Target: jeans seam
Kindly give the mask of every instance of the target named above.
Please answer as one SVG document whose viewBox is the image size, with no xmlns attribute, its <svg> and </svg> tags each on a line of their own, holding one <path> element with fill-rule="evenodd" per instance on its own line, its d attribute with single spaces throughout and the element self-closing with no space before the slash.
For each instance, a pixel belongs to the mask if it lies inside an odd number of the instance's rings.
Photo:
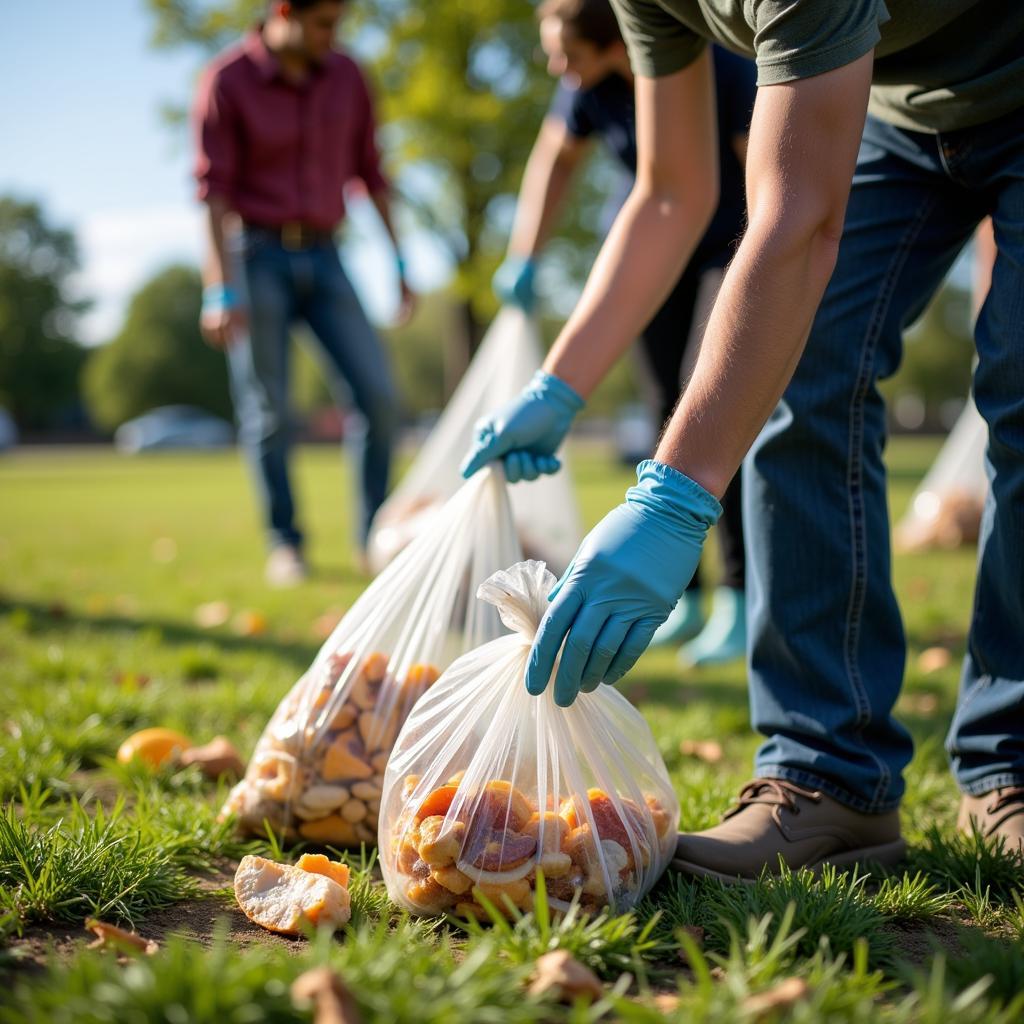
<svg viewBox="0 0 1024 1024">
<path fill-rule="evenodd" d="M 890 769 L 863 740 L 863 732 L 870 720 L 870 703 L 856 662 L 867 584 L 867 546 L 863 500 L 863 468 L 864 404 L 872 378 L 871 372 L 878 343 L 898 277 L 917 237 L 937 201 L 927 197 L 916 217 L 908 226 L 895 251 L 865 336 L 857 378 L 848 410 L 848 447 L 847 488 L 850 523 L 852 574 L 845 626 L 843 655 L 847 678 L 857 711 L 855 730 L 864 750 L 876 765 L 880 776 L 873 795 L 867 803 L 869 810 L 879 806 L 892 781 Z"/>
<path fill-rule="evenodd" d="M 1024 773 L 1001 772 L 965 785 L 961 784 L 962 793 L 972 796 L 980 796 L 997 789 L 1024 785 Z"/>
</svg>

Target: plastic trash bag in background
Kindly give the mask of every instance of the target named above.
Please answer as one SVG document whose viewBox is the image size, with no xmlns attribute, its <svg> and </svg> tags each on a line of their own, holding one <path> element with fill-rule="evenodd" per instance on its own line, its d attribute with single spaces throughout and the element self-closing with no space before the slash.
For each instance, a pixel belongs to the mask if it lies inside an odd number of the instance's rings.
<svg viewBox="0 0 1024 1024">
<path fill-rule="evenodd" d="M 337 626 L 308 669 L 278 707 L 258 743 L 244 778 L 231 792 L 223 810 L 237 815 L 244 829 L 262 833 L 267 823 L 282 836 L 342 847 L 375 842 L 385 767 L 394 739 L 415 701 L 456 657 L 505 633 L 496 610 L 473 599 L 478 585 L 500 567 L 521 557 L 502 470 L 491 466 L 461 486 L 428 528 L 371 584 Z"/>
<path fill-rule="evenodd" d="M 985 470 L 985 453 L 988 437 L 987 426 L 970 397 L 962 412 L 930 469 L 915 492 L 908 509 L 895 530 L 896 549 L 905 552 L 926 550 L 932 548 L 954 548 L 978 541 L 982 514 L 988 490 L 988 482 Z"/>
<path fill-rule="evenodd" d="M 482 915 L 475 888 L 497 907 L 532 908 L 538 868 L 543 871 L 549 904 L 564 911 L 576 896 L 584 909 L 628 909 L 650 890 L 674 854 L 680 809 L 650 729 L 641 715 L 616 689 L 602 685 L 567 708 L 556 707 L 550 686 L 539 698 L 528 695 L 523 679 L 531 644 L 555 579 L 541 562 L 527 561 L 495 574 L 479 587 L 478 597 L 497 608 L 503 621 L 513 632 L 459 658 L 414 708 L 397 740 L 385 777 L 379 836 L 382 867 L 390 898 L 416 914 Z"/>
<path fill-rule="evenodd" d="M 473 360 L 432 431 L 397 488 L 377 513 L 368 543 L 370 566 L 376 573 L 435 519 L 443 503 L 461 486 L 460 464 L 471 444 L 476 421 L 515 398 L 542 364 L 542 349 L 534 320 L 516 308 L 504 307 L 495 318 Z M 525 556 L 541 558 L 560 572 L 568 566 L 581 540 L 580 520 L 565 456 L 561 452 L 562 468 L 556 475 L 544 476 L 535 481 L 513 485 L 509 491 L 515 521 Z"/>
</svg>

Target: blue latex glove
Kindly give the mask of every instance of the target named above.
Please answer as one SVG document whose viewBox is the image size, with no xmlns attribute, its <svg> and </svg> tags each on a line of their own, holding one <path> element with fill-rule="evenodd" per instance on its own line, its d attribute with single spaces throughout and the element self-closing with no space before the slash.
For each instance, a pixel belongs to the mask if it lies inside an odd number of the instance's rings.
<svg viewBox="0 0 1024 1024">
<path fill-rule="evenodd" d="M 538 370 L 520 396 L 495 413 L 477 423 L 474 442 L 461 467 L 462 475 L 467 478 L 493 459 L 502 458 L 507 481 L 534 480 L 540 475 L 556 473 L 562 464 L 554 455 L 572 425 L 573 418 L 586 403 L 571 387 L 559 378 Z"/>
<path fill-rule="evenodd" d="M 637 466 L 638 484 L 627 491 L 625 502 L 610 512 L 584 539 L 577 554 L 548 598 L 552 603 L 539 626 L 527 668 L 526 687 L 533 696 L 542 693 L 548 685 L 562 641 L 566 640 L 555 682 L 554 697 L 557 706 L 570 706 L 580 691 L 589 692 L 603 682 L 615 684 L 633 665 L 650 643 L 653 633 L 674 608 L 697 567 L 707 531 L 721 515 L 721 504 L 699 484 L 667 465 L 648 459 Z"/>
<path fill-rule="evenodd" d="M 492 279 L 492 289 L 499 300 L 505 304 L 515 305 L 527 313 L 531 313 L 536 303 L 536 295 L 534 289 L 534 282 L 536 266 L 531 258 L 509 255 L 496 271 Z"/>
</svg>

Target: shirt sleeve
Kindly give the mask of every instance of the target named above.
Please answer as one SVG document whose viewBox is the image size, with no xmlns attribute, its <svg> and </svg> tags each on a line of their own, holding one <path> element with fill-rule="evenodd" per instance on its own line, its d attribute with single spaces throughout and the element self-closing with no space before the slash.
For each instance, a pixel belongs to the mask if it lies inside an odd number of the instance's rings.
<svg viewBox="0 0 1024 1024">
<path fill-rule="evenodd" d="M 360 104 L 362 108 L 361 129 L 357 141 L 356 175 L 363 181 L 368 193 L 372 194 L 385 190 L 390 185 L 381 168 L 381 158 L 376 139 L 376 123 L 371 95 L 365 80 L 360 72 L 358 78 L 361 95 Z"/>
<path fill-rule="evenodd" d="M 193 111 L 193 120 L 197 143 L 197 155 L 195 173 L 198 184 L 198 198 L 204 202 L 212 196 L 219 196 L 230 201 L 234 200 L 239 164 L 238 126 L 236 116 L 225 90 L 222 76 L 217 71 L 209 70 L 201 78 Z"/>
<path fill-rule="evenodd" d="M 585 138 L 593 134 L 595 126 L 586 109 L 583 91 L 571 89 L 559 82 L 549 109 L 549 114 L 563 121 L 570 135 L 576 138 Z"/>
<path fill-rule="evenodd" d="M 706 46 L 706 41 L 686 26 L 654 0 L 610 0 L 627 47 L 633 72 L 644 77 L 659 77 L 672 74 L 686 67 L 698 57 Z"/>
<path fill-rule="evenodd" d="M 849 64 L 873 49 L 881 39 L 880 26 L 890 19 L 883 0 L 756 0 L 752 9 L 758 85 L 777 84 L 815 76 Z"/>
</svg>

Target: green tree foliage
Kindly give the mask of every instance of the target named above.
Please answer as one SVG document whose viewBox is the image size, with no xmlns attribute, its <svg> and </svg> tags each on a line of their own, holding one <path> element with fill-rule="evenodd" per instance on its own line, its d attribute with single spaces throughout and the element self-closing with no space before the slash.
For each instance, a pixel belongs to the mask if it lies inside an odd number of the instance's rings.
<svg viewBox="0 0 1024 1024">
<path fill-rule="evenodd" d="M 109 344 L 96 351 L 88 363 L 84 377 L 84 392 L 90 414 L 97 425 L 108 431 L 150 409 L 169 404 L 189 404 L 230 419 L 231 407 L 224 356 L 205 345 L 198 324 L 202 289 L 198 272 L 186 266 L 172 266 L 159 273 L 141 288 L 132 299 L 121 331 Z"/>
<path fill-rule="evenodd" d="M 72 233 L 49 224 L 38 204 L 0 197 L 0 406 L 7 408 L 21 428 L 38 429 L 52 426 L 73 411 L 77 401 L 78 376 L 87 355 L 72 339 L 76 318 L 85 305 L 69 298 L 68 278 L 78 269 L 78 252 Z"/>
</svg>

